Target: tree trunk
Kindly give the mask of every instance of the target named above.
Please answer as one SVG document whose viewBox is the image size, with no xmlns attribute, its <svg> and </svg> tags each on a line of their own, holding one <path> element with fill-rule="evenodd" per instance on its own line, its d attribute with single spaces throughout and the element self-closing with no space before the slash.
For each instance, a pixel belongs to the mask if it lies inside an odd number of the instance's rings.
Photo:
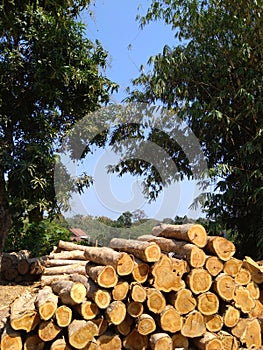
<svg viewBox="0 0 263 350">
<path fill-rule="evenodd" d="M 152 316 L 144 313 L 138 317 L 136 323 L 136 328 L 138 332 L 139 333 L 143 335 L 147 335 L 154 332 L 156 328 L 156 325 L 154 320 Z"/>
<path fill-rule="evenodd" d="M 208 256 L 206 260 L 205 267 L 207 269 L 211 276 L 215 277 L 216 276 L 223 270 L 224 265 L 222 261 L 216 256 Z"/>
<path fill-rule="evenodd" d="M 110 242 L 110 247 L 119 251 L 123 251 L 134 255 L 135 257 L 140 259 L 146 262 L 155 262 L 159 260 L 161 255 L 161 252 L 160 248 L 156 243 L 152 242 L 145 242 L 136 240 L 132 240 L 117 238 L 113 238 Z"/>
<path fill-rule="evenodd" d="M 202 336 L 206 331 L 206 329 L 203 315 L 198 311 L 195 310 L 191 312 L 186 316 L 185 321 L 182 327 L 181 332 L 185 337 L 194 338 Z"/>
<path fill-rule="evenodd" d="M 221 315 L 217 314 L 213 315 L 207 316 L 204 316 L 204 319 L 207 331 L 214 333 L 212 332 L 217 332 L 221 330 L 224 324 L 223 323 L 223 319 Z"/>
<path fill-rule="evenodd" d="M 135 258 L 134 261 L 134 267 L 132 273 L 133 279 L 138 282 L 140 283 L 144 283 L 147 280 L 149 272 L 150 269 L 148 264 L 144 262 L 137 258 Z"/>
<path fill-rule="evenodd" d="M 223 321 L 225 326 L 231 328 L 233 328 L 238 322 L 240 318 L 240 311 L 231 305 L 226 305 L 223 312 Z"/>
<path fill-rule="evenodd" d="M 44 321 L 40 323 L 38 330 L 38 334 L 41 340 L 42 340 L 45 342 L 47 342 L 55 339 L 57 335 L 61 332 L 61 328 L 57 325 L 55 324 L 53 320 L 47 320 L 49 321 Z"/>
<path fill-rule="evenodd" d="M 205 247 L 205 246 L 207 242 L 207 234 L 205 229 L 202 225 L 198 224 L 187 224 L 177 225 L 165 224 L 161 224 L 155 227 L 154 227 L 152 231 L 153 235 L 158 236 L 160 236 L 168 238 L 173 238 L 179 240 L 186 241 L 192 243 L 201 248 Z"/>
<path fill-rule="evenodd" d="M 48 257 L 50 258 L 48 259 L 61 260 L 82 260 L 86 261 L 86 256 L 85 258 L 84 252 L 83 250 L 79 250 L 75 249 L 77 250 L 67 251 L 63 251 L 59 253 L 51 253 Z"/>
<path fill-rule="evenodd" d="M 173 350 L 173 342 L 171 338 L 168 334 L 164 333 L 156 333 L 151 335 L 149 341 L 150 349 L 155 350 L 162 350 L 164 349 L 169 350 Z"/>
<path fill-rule="evenodd" d="M 235 277 L 234 280 L 237 285 L 247 285 L 251 280 L 251 276 L 250 272 L 246 269 L 242 267 Z"/>
<path fill-rule="evenodd" d="M 167 305 L 164 310 L 160 313 L 159 320 L 160 326 L 163 331 L 166 331 L 171 333 L 175 333 L 181 330 L 183 323 L 183 319 L 177 310 L 172 306 L 171 305 Z"/>
<path fill-rule="evenodd" d="M 233 278 L 229 275 L 227 275 L 223 273 L 220 273 L 216 278 L 214 282 L 213 287 L 218 295 L 224 300 L 226 301 L 230 301 L 233 299 L 236 285 Z"/>
<path fill-rule="evenodd" d="M 184 289 L 186 288 L 182 289 L 177 292 L 172 292 L 168 294 L 167 298 L 170 304 L 174 306 L 177 311 L 181 314 L 187 314 L 195 309 L 197 303 L 195 298 L 194 298 L 191 290 L 189 289 Z"/>
<path fill-rule="evenodd" d="M 150 311 L 156 314 L 158 314 L 160 313 L 165 309 L 166 305 L 166 300 L 164 296 L 160 291 L 160 290 L 154 288 L 151 288 L 147 289 L 147 306 Z"/>
<path fill-rule="evenodd" d="M 147 295 L 146 290 L 143 286 L 136 282 L 132 282 L 130 288 L 130 296 L 132 299 L 134 301 L 143 303 L 146 299 Z"/>
<path fill-rule="evenodd" d="M 87 301 L 83 301 L 82 303 L 75 306 L 74 307 L 74 311 L 75 311 L 85 320 L 90 320 L 94 319 L 99 312 L 99 309 L 97 305 L 93 302 L 89 300 L 85 300 Z"/>
<path fill-rule="evenodd" d="M 54 293 L 58 295 L 63 304 L 64 304 L 72 306 L 80 303 L 85 300 L 86 294 L 86 288 L 83 284 L 79 282 L 65 281 L 57 281 L 52 284 L 52 288 Z"/>
<path fill-rule="evenodd" d="M 235 248 L 234 244 L 230 241 L 223 237 L 217 236 L 208 236 L 207 243 L 205 247 L 205 251 L 209 253 L 217 255 L 221 260 L 226 261 L 230 259 L 235 253 Z"/>
<path fill-rule="evenodd" d="M 233 257 L 224 263 L 224 265 L 223 272 L 233 277 L 235 277 L 237 275 L 241 268 L 243 263 L 242 260 L 237 259 Z"/>
<path fill-rule="evenodd" d="M 219 308 L 219 300 L 217 296 L 214 293 L 210 292 L 200 294 L 197 298 L 197 309 L 204 315 L 212 315 L 217 313 Z"/>
<path fill-rule="evenodd" d="M 113 287 L 117 284 L 118 280 L 118 277 L 114 268 L 110 265 L 102 266 L 96 265 L 92 262 L 88 262 L 86 265 L 86 272 L 89 277 L 96 283 L 100 286 L 104 288 L 109 288 Z"/>
<path fill-rule="evenodd" d="M 1 258 L 4 248 L 6 240 L 6 239 L 11 228 L 11 215 L 10 210 L 7 193 L 6 188 L 6 184 L 4 176 L 4 171 L 2 166 L 0 164 L 0 264 L 1 262 Z M 2 162 L 2 159 L 0 159 L 0 162 Z"/>
<path fill-rule="evenodd" d="M 128 293 L 129 289 L 129 283 L 126 281 L 120 281 L 113 287 L 112 292 L 112 296 L 114 300 L 119 300 L 121 301 L 125 299 Z"/>
<path fill-rule="evenodd" d="M 63 328 L 68 326 L 71 322 L 72 318 L 72 309 L 69 307 L 65 305 L 61 305 L 56 309 L 55 316 L 56 323 L 57 323 L 59 327 Z"/>
<path fill-rule="evenodd" d="M 121 301 L 114 301 L 107 307 L 106 312 L 106 317 L 110 325 L 111 324 L 118 325 L 122 323 L 124 321 L 126 314 L 126 305 Z"/>
<path fill-rule="evenodd" d="M 194 294 L 198 294 L 206 292 L 209 290 L 212 284 L 212 278 L 208 271 L 202 268 L 196 268 L 191 270 L 189 274 L 187 276 L 186 280 L 189 287 Z"/>
</svg>

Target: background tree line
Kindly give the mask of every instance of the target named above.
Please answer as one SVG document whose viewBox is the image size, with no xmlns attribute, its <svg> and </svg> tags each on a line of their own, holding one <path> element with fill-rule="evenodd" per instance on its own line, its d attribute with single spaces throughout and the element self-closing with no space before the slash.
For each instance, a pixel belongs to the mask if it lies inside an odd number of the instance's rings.
<svg viewBox="0 0 263 350">
<path fill-rule="evenodd" d="M 209 221 L 216 232 L 228 232 L 230 238 L 234 240 L 241 256 L 246 254 L 258 259 L 263 257 L 263 240 L 262 132 L 263 124 L 263 1 L 211 0 L 152 0 L 147 13 L 137 18 L 142 28 L 150 21 L 161 20 L 173 30 L 175 35 L 175 45 L 171 47 L 165 46 L 162 53 L 150 58 L 148 72 L 144 66 L 139 77 L 135 78 L 127 96 L 128 101 L 162 104 L 183 120 L 199 141 L 209 169 L 202 179 L 215 184 L 215 190 L 209 193 L 204 186 L 203 195 L 196 199 L 203 207 Z M 83 10 L 89 10 L 89 0 L 33 1 L 3 0 L 0 5 L 0 80 L 0 252 L 4 249 L 6 238 L 11 231 L 19 236 L 27 224 L 36 224 L 35 231 L 43 221 L 45 212 L 51 218 L 67 207 L 67 196 L 59 198 L 54 191 L 54 168 L 57 161 L 56 151 L 60 147 L 62 139 L 79 120 L 106 104 L 117 85 L 101 73 L 107 62 L 107 54 L 98 42 L 93 43 L 85 35 L 85 28 L 79 16 Z M 177 166 L 178 174 L 174 174 L 174 179 L 195 178 L 195 173 L 183 149 L 162 130 L 141 123 L 133 125 L 125 122 L 96 136 L 91 142 L 101 147 L 108 145 L 118 147 L 119 140 L 151 141 L 164 149 Z M 130 157 L 111 169 L 121 175 L 127 172 L 144 177 L 149 199 L 155 199 L 166 184 L 167 178 L 161 176 L 153 165 L 139 159 L 132 159 L 133 150 L 131 142 Z M 70 177 L 65 168 L 60 167 L 68 186 L 72 191 L 82 191 L 84 187 L 92 184 L 92 178 L 85 173 L 77 180 Z M 128 216 L 124 214 L 117 224 L 129 223 Z M 174 120 L 170 119 L 170 124 L 175 127 Z M 88 144 L 84 156 L 90 150 Z"/>
</svg>

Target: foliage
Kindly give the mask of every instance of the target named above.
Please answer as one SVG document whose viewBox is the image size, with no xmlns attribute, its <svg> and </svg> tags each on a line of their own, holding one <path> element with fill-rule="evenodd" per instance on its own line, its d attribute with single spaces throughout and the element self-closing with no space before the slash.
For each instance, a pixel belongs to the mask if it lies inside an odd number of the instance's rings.
<svg viewBox="0 0 263 350">
<path fill-rule="evenodd" d="M 258 259 L 262 258 L 263 246 L 262 232 L 263 228 L 262 145 L 263 111 L 263 7 L 262 1 L 250 0 L 246 1 L 228 0 L 217 1 L 213 0 L 196 1 L 172 0 L 153 0 L 147 14 L 140 19 L 141 26 L 146 25 L 149 21 L 161 19 L 174 30 L 176 47 L 165 46 L 162 53 L 150 58 L 151 69 L 148 73 L 142 68 L 141 74 L 134 82 L 135 89 L 130 93 L 130 99 L 147 103 L 162 102 L 165 107 L 170 108 L 190 127 L 199 141 L 207 160 L 208 175 L 215 186 L 211 193 L 204 191 L 205 197 L 199 198 L 206 209 L 210 221 L 217 222 L 221 228 L 233 231 L 240 256 L 247 254 Z M 133 163 L 120 164 L 120 168 L 135 174 L 147 173 L 150 185 L 155 184 L 156 189 L 163 185 L 163 178 L 148 164 Z M 155 133 L 158 141 L 172 155 L 175 145 Z M 182 169 L 182 176 L 190 177 L 186 167 Z"/>
<path fill-rule="evenodd" d="M 53 247 L 57 245 L 60 240 L 70 241 L 70 231 L 66 228 L 62 226 L 59 222 L 53 221 L 47 219 L 42 221 L 39 223 L 25 223 L 23 230 L 17 231 L 13 228 L 8 237 L 6 244 L 6 251 L 15 251 L 27 249 L 31 252 L 31 257 L 39 257 L 44 255 L 48 255 L 52 251 Z"/>
<path fill-rule="evenodd" d="M 4 205 L 8 199 L 11 206 L 13 223 L 24 217 L 29 217 L 30 222 L 39 222 L 43 217 L 44 210 L 51 214 L 59 209 L 65 198 L 58 204 L 54 190 L 54 169 L 57 158 L 55 154 L 60 144 L 61 139 L 72 126 L 89 112 L 97 109 L 109 100 L 109 94 L 117 87 L 101 73 L 106 64 L 107 54 L 98 42 L 93 43 L 85 37 L 85 27 L 79 20 L 80 11 L 89 6 L 89 0 L 63 1 L 33 1 L 3 0 L 0 5 L 0 110 L 0 166 L 1 185 L 0 206 Z M 62 169 L 71 189 L 81 191 L 82 187 L 90 185 L 91 179 L 86 174 L 76 183 L 70 179 L 65 169 Z M 4 241 L 4 220 L 0 218 L 1 240 Z"/>
</svg>

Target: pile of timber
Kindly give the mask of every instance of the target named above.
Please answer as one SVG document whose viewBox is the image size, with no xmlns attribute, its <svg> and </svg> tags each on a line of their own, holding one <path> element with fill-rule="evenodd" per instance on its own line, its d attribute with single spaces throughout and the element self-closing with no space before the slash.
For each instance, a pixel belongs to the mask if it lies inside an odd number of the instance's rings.
<svg viewBox="0 0 263 350">
<path fill-rule="evenodd" d="M 123 349 L 138 350 L 151 349 L 160 350 L 187 349 L 216 350 L 259 349 L 262 345 L 263 317 L 263 268 L 249 257 L 239 260 L 234 257 L 235 245 L 221 236 L 208 236 L 203 226 L 197 224 L 177 225 L 161 225 L 154 228 L 151 235 L 140 236 L 136 241 L 117 238 L 111 240 L 109 247 L 87 247 L 68 242 L 60 241 L 57 250 L 50 254 L 48 261 L 57 260 L 61 263 L 42 266 L 41 287 L 37 293 L 26 292 L 11 305 L 10 316 L 2 330 L 0 350 L 10 349 L 41 350 L 83 349 L 118 350 Z M 66 265 L 65 261 L 74 262 Z"/>
</svg>

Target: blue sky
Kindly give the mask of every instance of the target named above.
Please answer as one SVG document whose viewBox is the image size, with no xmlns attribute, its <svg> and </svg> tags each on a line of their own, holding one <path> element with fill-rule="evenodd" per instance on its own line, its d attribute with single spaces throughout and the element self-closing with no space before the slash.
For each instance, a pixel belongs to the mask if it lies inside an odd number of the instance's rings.
<svg viewBox="0 0 263 350">
<path fill-rule="evenodd" d="M 139 75 L 139 69 L 141 65 L 147 66 L 149 57 L 162 51 L 163 46 L 167 44 L 171 46 L 175 44 L 174 34 L 169 27 L 160 22 L 151 23 L 141 30 L 135 19 L 138 13 L 145 14 L 151 2 L 146 0 L 96 0 L 92 7 L 93 15 L 93 20 L 88 16 L 84 16 L 83 20 L 87 27 L 87 37 L 93 41 L 97 38 L 109 54 L 109 64 L 106 71 L 106 76 L 120 85 L 119 92 L 112 97 L 114 101 L 120 103 L 125 96 L 125 88 L 131 85 L 131 80 Z M 97 151 L 76 169 L 74 165 L 68 163 L 72 173 L 85 171 L 94 177 L 95 184 L 82 195 L 73 197 L 71 215 L 78 214 L 97 216 L 106 216 L 116 219 L 125 211 L 132 211 L 138 209 L 144 210 L 147 216 L 161 220 L 167 217 L 173 218 L 177 215 L 182 216 L 186 215 L 194 218 L 200 216 L 200 211 L 193 212 L 188 209 L 194 197 L 198 194 L 198 187 L 192 182 L 185 182 L 177 183 L 167 189 L 155 203 L 148 204 L 146 199 L 142 194 L 141 180 L 128 175 L 121 177 L 107 174 L 106 167 L 109 163 L 116 161 L 116 155 L 109 149 Z"/>
</svg>

